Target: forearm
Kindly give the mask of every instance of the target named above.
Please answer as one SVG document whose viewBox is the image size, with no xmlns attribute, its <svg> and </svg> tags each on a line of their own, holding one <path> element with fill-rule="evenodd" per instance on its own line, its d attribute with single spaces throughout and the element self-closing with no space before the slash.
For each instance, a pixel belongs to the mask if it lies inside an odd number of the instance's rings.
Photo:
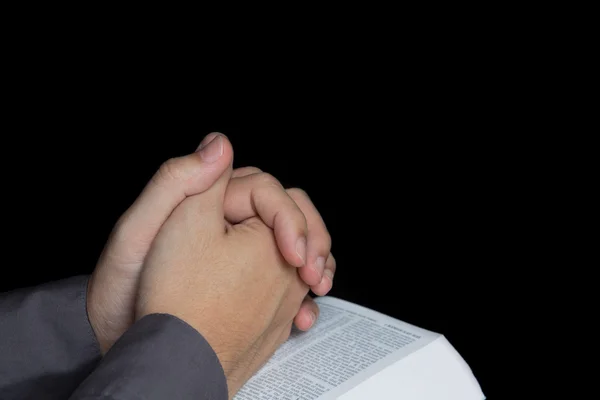
<svg viewBox="0 0 600 400">
<path fill-rule="evenodd" d="M 89 323 L 86 310 L 87 276 L 78 276 L 30 288 L 20 289 L 0 295 L 0 397 L 4 400 L 30 398 L 65 399 L 93 369 L 100 359 L 100 351 L 96 339 Z"/>
<path fill-rule="evenodd" d="M 107 400 L 140 400 L 169 399 L 224 400 L 228 398 L 227 382 L 219 360 L 211 347 L 199 333 L 185 322 L 173 316 L 165 314 L 153 314 L 145 317 L 134 324 L 115 344 L 108 352 L 94 371 L 73 394 L 70 400 L 102 399 Z"/>
</svg>

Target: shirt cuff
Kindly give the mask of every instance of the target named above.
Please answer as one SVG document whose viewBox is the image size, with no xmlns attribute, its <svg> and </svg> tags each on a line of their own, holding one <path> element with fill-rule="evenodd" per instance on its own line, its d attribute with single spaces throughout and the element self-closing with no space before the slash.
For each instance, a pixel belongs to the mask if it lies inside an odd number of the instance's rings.
<svg viewBox="0 0 600 400">
<path fill-rule="evenodd" d="M 29 288 L 24 288 L 5 293 L 0 298 L 0 399 L 23 398 L 41 398 L 50 392 L 58 398 L 68 396 L 93 369 L 101 356 L 99 346 L 87 316 L 86 303 L 88 276 L 77 276 Z"/>
<path fill-rule="evenodd" d="M 144 317 L 135 323 L 111 348 L 94 371 L 81 385 L 74 394 L 73 399 L 101 396 L 110 398 L 141 399 L 147 400 L 158 399 L 228 399 L 228 394 L 226 378 L 217 356 L 209 344 L 199 332 L 182 320 L 174 316 L 166 314 L 153 314 Z"/>
</svg>

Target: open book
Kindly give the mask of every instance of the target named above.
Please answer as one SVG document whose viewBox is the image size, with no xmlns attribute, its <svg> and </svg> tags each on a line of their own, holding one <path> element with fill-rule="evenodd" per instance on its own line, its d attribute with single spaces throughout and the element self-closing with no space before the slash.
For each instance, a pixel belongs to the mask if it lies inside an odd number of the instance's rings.
<svg viewBox="0 0 600 400">
<path fill-rule="evenodd" d="M 485 396 L 467 364 L 443 335 L 420 328 L 346 301 L 326 296 L 315 299 L 320 309 L 319 319 L 310 331 L 302 332 L 294 329 L 290 337 L 261 369 L 249 380 L 235 396 L 234 400 L 365 400 L 384 400 L 391 399 L 414 400 L 484 400 Z"/>
</svg>

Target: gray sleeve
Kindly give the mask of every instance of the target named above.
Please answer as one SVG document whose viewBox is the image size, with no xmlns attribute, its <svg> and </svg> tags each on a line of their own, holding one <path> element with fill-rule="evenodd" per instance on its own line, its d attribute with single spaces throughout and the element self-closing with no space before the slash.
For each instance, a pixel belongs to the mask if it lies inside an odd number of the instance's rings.
<svg viewBox="0 0 600 400">
<path fill-rule="evenodd" d="M 87 316 L 86 303 L 88 276 L 78 276 L 63 280 L 0 294 L 0 399 L 6 400 L 19 399 L 66 399 L 99 362 L 101 356 L 99 347 Z"/>
<path fill-rule="evenodd" d="M 137 321 L 115 344 L 108 352 L 94 371 L 72 395 L 71 400 L 156 400 L 161 399 L 228 400 L 227 382 L 221 365 L 213 349 L 199 333 L 185 322 L 173 316 L 165 314 L 151 314 Z"/>
</svg>

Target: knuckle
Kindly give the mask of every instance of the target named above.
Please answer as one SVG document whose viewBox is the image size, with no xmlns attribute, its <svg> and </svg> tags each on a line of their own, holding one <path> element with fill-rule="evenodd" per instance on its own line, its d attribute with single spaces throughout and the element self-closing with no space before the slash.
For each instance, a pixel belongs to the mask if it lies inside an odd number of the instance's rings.
<svg viewBox="0 0 600 400">
<path fill-rule="evenodd" d="M 260 173 L 259 173 L 255 179 L 257 180 L 260 186 L 270 187 L 274 186 L 275 187 L 282 187 L 281 183 L 272 175 L 268 173 L 262 172 Z"/>
<path fill-rule="evenodd" d="M 331 235 L 327 232 L 323 235 L 322 239 L 319 239 L 320 245 L 320 251 L 324 253 L 325 263 L 326 265 L 327 261 L 327 255 L 331 250 L 332 246 L 332 242 Z"/>
<path fill-rule="evenodd" d="M 292 188 L 287 190 L 288 194 L 293 198 L 301 198 L 305 200 L 310 200 L 308 193 L 304 190 L 300 188 Z"/>
<path fill-rule="evenodd" d="M 260 235 L 266 235 L 271 236 L 271 229 L 258 217 L 253 217 L 243 222 L 244 224 L 249 230 L 255 234 Z"/>
<path fill-rule="evenodd" d="M 179 160 L 175 158 L 171 158 L 163 163 L 153 178 L 153 180 L 157 183 L 172 181 L 176 181 L 183 180 L 185 175 L 180 165 Z"/>
<path fill-rule="evenodd" d="M 249 167 L 244 167 L 237 169 L 238 174 L 239 173 L 250 174 L 256 174 L 264 172 L 259 168 L 251 166 L 247 166 Z"/>
<path fill-rule="evenodd" d="M 119 242 L 125 241 L 129 236 L 130 219 L 127 213 L 121 215 L 113 227 L 110 235 L 112 241 Z"/>
<path fill-rule="evenodd" d="M 324 243 L 328 249 L 331 249 L 332 245 L 332 237 L 329 231 L 325 225 L 323 225 L 324 235 L 323 239 Z"/>
</svg>

